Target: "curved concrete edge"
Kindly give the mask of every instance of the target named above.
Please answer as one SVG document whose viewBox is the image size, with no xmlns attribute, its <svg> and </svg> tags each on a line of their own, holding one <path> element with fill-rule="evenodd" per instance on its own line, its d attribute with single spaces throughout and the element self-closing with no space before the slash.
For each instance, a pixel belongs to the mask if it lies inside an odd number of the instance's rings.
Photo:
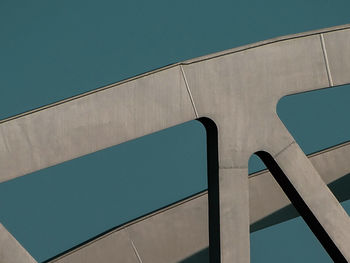
<svg viewBox="0 0 350 263">
<path fill-rule="evenodd" d="M 37 263 L 37 262 L 21 245 L 6 229 L 0 222 L 0 262 L 5 263 Z"/>
<path fill-rule="evenodd" d="M 142 263 L 139 255 L 137 249 L 136 249 L 132 240 L 126 231 L 127 230 L 123 229 L 110 235 L 107 235 L 102 238 L 98 239 L 94 242 L 91 242 L 88 247 L 82 247 L 78 250 L 75 250 L 74 253 L 68 253 L 63 257 L 57 260 L 51 262 L 69 263 L 73 262 L 90 263 L 108 263 L 112 262 L 135 263 Z"/>
<path fill-rule="evenodd" d="M 282 36 L 277 37 L 257 42 L 234 48 L 218 52 L 212 54 L 206 55 L 200 57 L 187 60 L 181 63 L 185 65 L 200 62 L 202 61 L 211 59 L 230 54 L 239 52 L 258 47 L 278 42 L 298 38 L 315 35 L 323 34 L 331 32 L 335 32 L 341 30 L 350 29 L 350 24 L 343 24 L 345 25 L 340 25 L 332 27 L 314 30 L 293 34 Z"/>
<path fill-rule="evenodd" d="M 91 91 L 76 95 L 63 100 L 58 101 L 47 105 L 6 118 L 0 120 L 0 124 L 15 119 L 43 110 L 86 96 L 127 83 L 149 75 L 155 74 L 161 71 L 165 70 L 181 65 L 186 65 L 199 62 L 226 55 L 266 45 L 271 44 L 282 41 L 298 38 L 321 34 L 335 33 L 337 36 L 337 32 L 343 30 L 350 29 L 350 24 L 345 24 L 332 27 L 309 31 L 305 32 L 282 36 L 238 47 L 223 51 L 218 52 L 200 57 L 191 59 L 181 62 L 176 63 L 147 72 L 131 77 L 127 79 L 123 80 L 95 89 Z M 335 38 L 331 36 L 330 39 Z M 345 59 L 343 56 L 343 60 Z"/>
<path fill-rule="evenodd" d="M 350 259 L 350 254 L 348 249 L 350 238 L 350 223 L 348 215 L 330 190 L 320 176 L 317 171 L 296 143 L 293 143 L 274 157 L 267 153 L 262 151 L 257 153 L 271 172 L 271 173 L 314 234 L 318 239 L 334 262 L 348 262 Z"/>
<path fill-rule="evenodd" d="M 129 262 L 122 260 L 130 255 L 133 256 L 130 250 L 125 250 L 125 245 L 119 246 L 119 242 L 131 244 L 133 248 L 137 253 L 139 262 L 177 262 L 190 256 L 196 251 L 202 250 L 207 247 L 209 242 L 208 235 L 208 215 L 207 194 L 201 194 L 171 206 L 153 214 L 137 220 L 121 228 L 115 230 L 57 258 L 49 262 L 69 263 L 78 262 L 84 263 L 106 262 Z M 114 236 L 120 236 L 120 232 L 124 233 L 122 238 L 119 238 L 117 243 Z"/>
<path fill-rule="evenodd" d="M 325 40 L 325 32 L 286 40 L 212 58 L 184 66 L 189 88 L 193 97 L 193 101 L 199 116 L 207 116 L 216 122 L 219 132 L 219 143 L 220 168 L 237 170 L 246 167 L 251 154 L 260 151 L 267 152 L 281 164 L 285 174 L 293 186 L 296 193 L 304 203 L 323 232 L 327 234 L 335 245 L 337 251 L 342 251 L 338 255 L 350 261 L 350 256 L 348 247 L 350 243 L 350 232 L 343 233 L 341 229 L 350 229 L 350 222 L 345 212 L 336 199 L 326 186 L 319 175 L 276 114 L 276 106 L 280 98 L 287 95 L 329 87 L 336 83 L 340 85 L 345 83 L 337 82 L 331 74 L 333 69 L 330 65 L 331 58 L 327 48 L 328 39 Z M 245 248 L 249 246 L 249 233 L 246 229 L 246 224 L 249 220 L 249 214 L 244 219 L 235 215 L 240 207 L 240 214 L 247 215 L 245 201 L 240 199 L 241 207 L 238 203 L 225 201 L 225 199 L 234 201 L 239 191 L 242 197 L 248 189 L 239 183 L 236 188 L 233 183 L 229 190 L 225 187 L 220 189 L 225 197 L 220 203 L 221 253 L 223 262 L 249 262 L 249 254 Z M 335 45 L 339 48 L 344 47 L 343 54 L 346 58 L 350 58 L 350 53 L 346 45 Z M 350 34 L 349 29 L 343 29 L 331 34 Z M 318 191 L 313 191 L 312 177 L 320 188 Z M 338 215 L 337 219 L 329 217 L 329 210 Z M 237 182 L 241 181 L 239 173 L 230 175 L 236 178 Z M 225 174 L 219 174 L 220 179 L 225 180 Z M 286 153 L 290 153 L 288 157 L 282 158 Z M 240 245 L 245 241 L 244 250 Z M 237 233 L 238 224 L 241 231 Z M 289 149 L 300 149 L 292 152 Z M 321 202 L 328 205 L 322 207 Z M 343 63 L 344 67 L 348 65 Z"/>
<path fill-rule="evenodd" d="M 324 40 L 331 74 L 342 68 L 340 81 L 336 74 L 333 78 L 335 84 L 340 85 L 350 82 L 346 73 L 350 67 L 346 54 L 350 54 L 349 45 L 338 43 L 348 43 L 350 24 L 281 38 L 259 43 L 251 48 L 239 48 L 234 52 L 223 53 L 221 57 L 214 56 L 200 62 L 179 66 L 181 63 L 163 68 L 62 101 L 0 121 L 0 167 L 2 172 L 0 181 L 4 181 L 117 144 L 196 118 L 202 107 L 195 86 L 202 87 L 201 82 L 193 79 L 192 71 L 210 65 L 220 64 L 228 69 L 237 71 L 231 76 L 217 72 L 205 73 L 206 77 L 213 79 L 208 86 L 215 87 L 223 84 L 222 77 L 229 77 L 223 81 L 229 83 L 233 91 L 232 97 L 245 97 L 238 85 L 247 90 L 251 85 L 264 86 L 274 102 L 263 104 L 252 96 L 250 104 L 258 103 L 260 107 L 266 107 L 271 111 L 275 111 L 275 105 L 282 96 L 330 86 L 327 74 L 319 33 L 324 33 Z M 250 126 L 258 126 L 267 122 L 264 115 L 260 114 L 259 118 L 254 120 L 257 123 L 249 123 Z M 254 70 L 254 79 L 244 74 L 244 70 Z M 202 111 L 201 116 L 211 117 L 213 112 Z M 210 105 L 216 96 L 208 93 L 210 100 L 205 104 Z M 243 123 L 242 115 L 237 115 L 234 120 Z M 252 152 L 248 151 L 242 155 L 243 159 Z M 231 109 L 227 114 L 236 112 Z M 205 84 L 199 91 L 204 91 Z M 276 77 L 273 82 L 271 76 Z M 220 164 L 225 168 L 227 164 Z M 267 140 L 268 145 L 273 143 Z M 251 79 L 245 83 L 246 78 Z M 242 104 L 242 99 L 237 105 Z M 227 89 L 223 94 L 227 95 Z"/>
<path fill-rule="evenodd" d="M 250 186 L 249 190 L 250 204 L 250 224 L 254 224 L 268 216 L 290 205 L 290 201 L 276 182 L 267 169 L 250 176 L 249 182 Z M 350 165 L 348 160 L 350 155 L 350 142 L 349 142 L 312 154 L 308 156 L 310 161 L 318 172 L 326 184 L 329 184 L 350 173 Z M 269 189 L 267 195 L 265 189 Z M 286 220 L 291 219 L 288 216 Z"/>
<path fill-rule="evenodd" d="M 178 262 L 208 247 L 208 211 L 207 192 L 204 192 L 149 215 L 134 221 L 105 235 L 49 262 L 80 263 L 90 263 L 100 260 L 104 260 L 108 261 L 107 257 L 99 256 L 104 253 L 109 256 L 112 252 L 123 257 L 123 247 L 118 247 L 113 241 L 109 241 L 116 246 L 111 245 L 105 246 L 98 244 L 104 239 L 114 235 L 118 235 L 119 231 L 130 231 L 131 238 L 135 237 L 135 246 L 139 251 L 141 259 L 146 259 L 150 262 L 159 263 L 167 262 L 172 263 Z M 254 224 L 262 220 L 272 214 L 282 209 L 290 207 L 290 202 L 267 169 L 249 176 L 250 225 Z M 337 180 L 350 172 L 350 167 L 347 156 L 350 156 L 350 142 L 348 142 L 310 155 L 308 156 L 311 162 L 320 173 L 324 181 L 328 184 Z M 298 216 L 298 214 L 287 213 L 275 223 L 282 222 Z M 90 251 L 95 251 L 96 247 L 100 247 L 99 254 L 95 255 Z M 270 221 L 261 228 L 272 226 L 274 222 Z M 89 255 L 89 257 L 80 258 L 85 254 Z M 77 253 L 81 256 L 72 256 Z M 156 243 L 150 241 L 155 239 Z"/>
<path fill-rule="evenodd" d="M 25 174 L 57 164 L 90 153 L 167 128 L 196 118 L 195 112 L 188 93 L 182 73 L 179 67 L 173 67 L 155 74 L 142 77 L 134 81 L 128 82 L 111 89 L 107 89 L 61 104 L 14 119 L 0 124 L 0 183 Z"/>
<path fill-rule="evenodd" d="M 219 133 L 219 149 L 220 181 L 228 180 L 229 189 L 223 184 L 220 191 L 221 253 L 224 263 L 234 261 L 249 262 L 249 187 L 245 172 L 250 154 L 263 150 L 275 157 L 296 142 L 276 115 L 276 104 L 282 96 L 350 83 L 347 74 L 350 70 L 350 45 L 341 44 L 349 40 L 350 30 L 346 27 L 341 29 L 330 30 L 278 41 L 184 65 L 180 64 L 156 71 L 128 81 L 58 103 L 53 106 L 6 120 L 0 124 L 0 159 L 1 181 L 5 181 L 58 163 L 114 145 L 199 117 L 205 116 L 211 118 L 217 125 Z M 306 157 L 300 151 L 289 155 L 287 161 L 279 159 L 291 177 L 291 181 L 296 183 L 303 199 L 310 201 L 311 209 L 320 210 L 316 213 L 318 221 L 327 225 L 327 209 L 336 211 L 339 215 L 343 213 Z M 287 162 L 299 162 L 306 167 L 303 171 L 312 171 L 313 176 L 323 190 L 317 193 L 308 191 L 313 186 L 304 187 L 298 183 L 306 179 L 301 175 Z M 339 226 L 330 223 L 328 231 L 330 236 L 336 236 Z M 330 206 L 322 209 L 317 202 L 317 195 L 330 204 Z M 349 221 L 341 217 L 342 225 L 349 225 Z M 343 245 L 350 244 L 350 240 L 339 240 Z M 234 184 L 231 177 L 235 177 L 239 184 Z M 229 201 L 240 200 L 234 204 Z M 339 74 L 335 73 L 338 67 Z"/>
<path fill-rule="evenodd" d="M 207 55 L 200 57 L 191 59 L 181 62 L 176 63 L 147 72 L 143 73 L 127 79 L 120 81 L 95 89 L 91 91 L 76 95 L 63 100 L 59 101 L 28 111 L 0 120 L 0 124 L 30 114 L 43 110 L 77 99 L 81 97 L 87 96 L 106 89 L 109 89 L 146 76 L 157 73 L 164 70 L 181 65 L 185 65 L 202 61 L 233 53 L 234 53 L 261 46 L 271 44 L 276 42 L 288 40 L 296 38 L 300 38 L 313 35 L 336 32 L 341 30 L 350 29 L 350 24 L 345 24 L 332 27 L 315 30 L 294 34 L 283 36 L 261 41 L 254 43 L 238 47 L 223 51 L 217 52 L 213 54 Z"/>
<path fill-rule="evenodd" d="M 222 262 L 250 262 L 249 235 L 249 187 L 246 173 L 240 172 L 247 168 L 250 155 L 260 150 L 264 150 L 275 156 L 295 141 L 276 115 L 276 106 L 280 97 L 290 94 L 329 86 L 320 39 L 317 35 L 283 41 L 222 56 L 183 66 L 188 82 L 189 88 L 193 96 L 194 104 L 200 116 L 206 116 L 215 121 L 219 132 L 218 144 L 219 148 L 220 182 L 226 182 L 230 187 L 220 183 L 220 216 L 221 252 Z M 231 169 L 231 173 L 227 174 L 226 169 Z M 242 183 L 246 178 L 246 184 Z"/>
</svg>

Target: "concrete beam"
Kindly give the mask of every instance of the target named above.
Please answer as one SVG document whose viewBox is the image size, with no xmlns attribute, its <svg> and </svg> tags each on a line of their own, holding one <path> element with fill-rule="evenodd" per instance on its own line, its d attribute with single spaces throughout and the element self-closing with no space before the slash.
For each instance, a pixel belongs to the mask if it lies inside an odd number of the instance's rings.
<svg viewBox="0 0 350 263">
<path fill-rule="evenodd" d="M 342 85 L 350 82 L 350 62 L 349 58 L 350 54 L 350 29 L 346 29 L 348 30 L 343 30 L 324 33 L 325 50 L 326 50 L 329 66 L 329 70 L 332 78 L 333 86 Z"/>
<path fill-rule="evenodd" d="M 261 158 L 269 169 L 276 180 L 286 194 L 312 231 L 326 250 L 334 262 L 348 262 L 350 255 L 348 248 L 349 244 L 348 242 L 350 231 L 349 217 L 330 190 L 301 150 L 296 143 L 292 143 L 277 155 L 274 158 L 266 152 L 259 152 L 257 153 Z"/>
<path fill-rule="evenodd" d="M 80 247 L 78 250 L 74 250 L 74 253 L 71 252 L 66 254 L 59 260 L 54 262 L 67 263 L 75 262 L 88 263 L 93 263 L 97 262 L 102 263 L 110 263 L 114 259 L 118 260 L 118 262 L 133 263 L 141 263 L 138 252 L 134 245 L 132 240 L 127 232 L 122 229 L 122 230 L 107 235 L 102 238 L 98 238 L 92 242 L 90 242 L 88 247 L 84 246 Z"/>
<path fill-rule="evenodd" d="M 66 263 L 81 263 L 110 262 L 114 260 L 120 262 L 178 262 L 190 256 L 197 251 L 207 248 L 208 244 L 208 215 L 207 194 L 202 194 L 195 197 L 176 204 L 153 214 L 137 220 L 127 225 L 115 230 L 64 255 L 49 262 Z M 131 249 L 132 246 L 137 253 L 140 261 L 127 261 L 128 258 L 134 259 L 134 253 Z M 119 232 L 123 232 L 122 236 Z"/>
<path fill-rule="evenodd" d="M 250 225 L 255 225 L 259 224 L 258 230 L 260 228 L 270 226 L 273 222 L 278 223 L 293 218 L 290 216 L 297 216 L 297 213 L 291 210 L 290 201 L 276 182 L 269 171 L 265 170 L 249 176 L 250 221 Z M 337 180 L 350 173 L 350 165 L 349 161 L 350 151 L 350 143 L 348 142 L 307 156 L 312 164 L 321 176 L 323 180 L 327 185 Z M 268 222 L 261 224 L 262 220 L 275 213 L 282 210 L 288 209 L 288 210 L 285 216 L 275 221 Z"/>
<path fill-rule="evenodd" d="M 81 263 L 89 262 L 86 258 L 82 259 L 72 256 L 76 253 L 81 254 L 88 254 L 91 262 L 95 262 L 99 260 L 101 254 L 111 255 L 112 252 L 117 254 L 113 257 L 109 257 L 109 259 L 117 258 L 116 255 L 123 256 L 125 250 L 115 242 L 109 240 L 108 246 L 104 245 L 98 245 L 101 251 L 95 255 L 95 246 L 105 238 L 111 240 L 109 236 L 118 235 L 119 231 L 124 230 L 129 233 L 130 237 L 134 240 L 134 244 L 146 262 L 162 263 L 163 262 L 179 262 L 184 260 L 194 254 L 208 248 L 208 200 L 207 191 L 140 219 L 129 224 L 78 248 L 50 262 Z M 291 209 L 290 202 L 269 171 L 265 170 L 248 177 L 249 181 L 250 225 L 258 225 L 259 229 L 270 226 L 273 224 L 283 222 L 299 215 Z M 350 143 L 345 143 L 308 156 L 311 162 L 327 184 L 333 182 L 350 173 L 350 165 L 348 161 L 348 156 L 350 156 Z M 287 213 L 278 216 L 277 220 L 269 220 L 266 223 L 263 219 L 283 209 L 288 209 Z M 147 239 L 153 241 L 147 243 Z M 63 261 L 68 255 L 70 256 Z M 104 260 L 103 256 L 100 260 Z"/>
<path fill-rule="evenodd" d="M 194 104 L 200 116 L 206 116 L 214 120 L 218 127 L 219 133 L 219 157 L 220 168 L 241 169 L 247 167 L 248 161 L 251 154 L 262 150 L 268 152 L 272 157 L 277 157 L 287 149 L 297 144 L 277 116 L 276 111 L 277 102 L 282 97 L 290 94 L 322 88 L 330 86 L 329 75 L 325 61 L 325 51 L 320 36 L 314 35 L 305 37 L 298 38 L 262 46 L 239 52 L 193 61 L 184 68 L 189 87 L 193 97 Z M 304 153 L 295 151 L 288 156 L 288 160 L 278 159 L 282 164 L 282 169 L 295 187 L 296 191 L 307 204 L 316 220 L 328 234 L 337 248 L 346 259 L 350 261 L 350 256 L 348 247 L 350 243 L 350 231 L 344 231 L 343 235 L 337 236 L 345 229 L 350 230 L 350 222 L 345 212 L 326 186 L 317 172 L 309 162 Z M 237 210 L 232 203 L 220 202 L 221 250 L 222 262 L 245 262 L 249 262 L 249 253 L 237 245 L 232 249 L 232 244 L 245 243 L 242 247 L 249 247 L 249 235 L 244 224 L 250 220 L 243 201 L 241 200 L 240 212 L 247 218 L 238 218 L 233 215 Z M 248 191 L 238 183 L 237 187 L 231 186 L 230 191 L 226 188 L 219 189 L 229 194 L 238 191 Z M 320 188 L 316 191 L 312 191 L 312 183 L 306 184 L 306 177 L 311 177 Z M 337 219 L 331 219 L 328 215 L 329 211 L 336 211 Z M 236 226 L 240 225 L 239 230 L 233 231 Z M 234 180 L 240 181 L 238 174 Z M 328 206 L 321 206 L 322 202 Z M 286 165 L 286 162 L 295 166 Z M 225 176 L 220 175 L 220 180 Z"/>
<path fill-rule="evenodd" d="M 348 40 L 350 33 L 346 26 L 286 37 L 260 43 L 192 60 L 153 72 L 28 113 L 5 120 L 0 125 L 0 181 L 4 181 L 129 140 L 202 116 L 211 118 L 218 125 L 219 137 L 220 194 L 221 250 L 222 262 L 249 262 L 249 205 L 248 182 L 246 175 L 248 160 L 252 153 L 263 150 L 275 157 L 295 143 L 293 138 L 280 121 L 276 113 L 276 106 L 279 99 L 286 95 L 333 86 L 333 80 L 338 85 L 349 83 L 346 72 L 333 75 L 343 67 L 347 70 L 350 53 L 347 46 L 340 43 Z M 344 212 L 301 151 L 288 155 L 288 161 L 278 159 L 291 182 L 295 182 L 297 191 L 313 212 L 317 220 L 350 262 L 350 256 L 344 252 L 350 243 L 350 232 L 338 238 L 339 228 L 348 229 L 350 223 L 348 218 L 341 216 Z M 297 173 L 298 169 L 310 172 L 322 190 L 315 192 L 306 191 L 313 189 L 310 183 L 304 188 L 299 184 L 306 176 Z M 329 210 L 339 215 L 337 225 L 329 223 L 327 214 Z M 316 201 L 321 200 L 330 205 L 322 209 Z M 291 167 L 288 162 L 303 166 L 299 168 Z M 338 62 L 339 52 L 344 57 Z"/>
<path fill-rule="evenodd" d="M 0 182 L 4 181 L 90 153 L 163 129 L 191 120 L 196 118 L 180 68 L 177 66 L 164 69 L 129 80 L 112 87 L 98 91 L 42 109 L 33 112 L 25 116 L 3 121 L 0 125 Z"/>
</svg>

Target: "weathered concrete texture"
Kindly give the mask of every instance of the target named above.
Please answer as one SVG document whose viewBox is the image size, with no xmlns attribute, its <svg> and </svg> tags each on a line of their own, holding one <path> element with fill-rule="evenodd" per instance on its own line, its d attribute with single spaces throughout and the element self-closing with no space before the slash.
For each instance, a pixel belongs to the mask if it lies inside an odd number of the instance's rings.
<svg viewBox="0 0 350 263">
<path fill-rule="evenodd" d="M 184 122 L 194 119 L 195 114 L 179 67 L 173 67 L 153 74 L 144 76 L 117 86 L 104 90 L 40 111 L 0 124 L 0 182 L 19 176 L 114 145 Z"/>
<path fill-rule="evenodd" d="M 95 262 L 102 263 L 120 262 L 127 263 L 140 263 L 140 262 L 137 256 L 137 253 L 133 247 L 130 239 L 128 235 L 123 229 L 119 231 L 114 233 L 97 240 L 87 246 L 84 246 L 77 250 L 72 253 L 68 254 L 63 257 L 53 261 L 59 263 L 97 263 Z"/>
<path fill-rule="evenodd" d="M 349 262 L 350 259 L 349 240 L 350 230 L 350 224 L 348 215 L 326 185 L 313 166 L 309 161 L 297 144 L 294 143 L 277 155 L 275 159 L 305 202 L 342 254 Z"/>
<path fill-rule="evenodd" d="M 262 150 L 271 154 L 276 160 L 322 226 L 350 262 L 350 221 L 311 163 L 297 145 L 276 114 L 276 106 L 280 98 L 286 95 L 328 87 L 332 84 L 329 77 L 333 75 L 335 85 L 345 84 L 350 81 L 347 77 L 349 46 L 343 43 L 349 40 L 348 31 L 345 27 L 334 32 L 330 29 L 324 33 L 325 45 L 323 46 L 322 36 L 315 32 L 258 44 L 182 63 L 185 75 L 182 76 L 179 64 L 88 95 L 82 96 L 73 100 L 4 122 L 0 124 L 0 182 L 58 163 L 162 129 L 196 118 L 184 78 L 188 80 L 188 87 L 192 94 L 194 106 L 199 115 L 211 118 L 218 126 L 220 178 L 220 196 L 221 248 L 222 262 L 249 263 L 249 202 L 247 168 L 249 158 L 254 152 Z M 151 241 L 140 234 L 139 247 L 145 249 Z M 333 215 L 338 215 L 336 219 L 330 218 L 330 210 Z M 265 194 L 269 196 L 270 190 L 266 189 Z M 268 212 L 273 211 L 266 205 Z M 168 232 L 164 226 L 162 231 Z M 340 56 L 346 57 L 339 60 Z"/>
<path fill-rule="evenodd" d="M 143 263 L 178 262 L 192 255 L 194 250 L 198 251 L 208 247 L 208 234 L 203 234 L 208 232 L 208 211 L 207 196 L 204 195 L 178 206 L 139 222 L 128 227 L 127 230 L 136 247 L 140 254 Z"/>
<path fill-rule="evenodd" d="M 123 230 L 116 231 L 91 243 L 86 245 L 81 249 L 74 251 L 65 259 L 66 255 L 57 261 L 51 262 L 81 263 L 85 262 L 83 255 L 86 254 L 94 260 L 97 258 L 93 255 L 97 246 L 101 254 L 109 255 L 116 253 L 119 257 L 123 258 L 124 252 L 128 255 L 127 250 L 111 241 L 102 241 L 106 238 L 110 240 L 114 239 L 113 235 L 118 235 L 118 231 L 125 231 L 129 233 L 129 237 L 124 235 L 126 242 L 131 238 L 143 262 L 163 263 L 164 262 L 175 263 L 195 253 L 208 246 L 208 213 L 207 194 L 205 193 L 185 201 L 175 206 L 140 220 L 128 226 Z M 261 172 L 249 177 L 250 224 L 253 224 L 273 213 L 289 205 L 290 202 L 272 176 L 267 170 Z M 337 180 L 350 172 L 350 164 L 347 157 L 350 156 L 350 143 L 346 143 L 335 147 L 331 148 L 309 156 L 310 161 L 320 173 L 323 179 L 327 184 Z M 287 217 L 282 220 L 287 220 L 291 218 Z M 76 252 L 79 256 L 74 256 Z"/>
<path fill-rule="evenodd" d="M 0 222 L 0 262 L 3 263 L 35 263 L 37 262 L 21 245 L 4 227 Z"/>
<path fill-rule="evenodd" d="M 350 142 L 345 143 L 311 155 L 309 157 L 310 161 L 319 173 L 325 182 L 328 184 L 342 177 L 342 176 L 350 173 L 350 164 L 349 160 L 350 152 Z"/>
<path fill-rule="evenodd" d="M 325 87 L 329 85 L 322 48 L 319 36 L 315 35 L 271 44 L 198 62 L 184 66 L 187 79 L 199 116 L 207 116 L 214 120 L 218 127 L 219 135 L 219 160 L 220 168 L 243 168 L 247 166 L 250 155 L 258 150 L 265 150 L 275 157 L 295 141 L 278 118 L 275 111 L 278 100 L 282 97 L 289 94 Z M 244 249 L 249 247 L 249 232 L 246 228 L 246 222 L 249 222 L 249 208 L 243 205 L 249 202 L 248 198 L 246 201 L 240 199 L 241 205 L 237 204 L 240 209 L 235 208 L 235 202 L 230 204 L 220 199 L 221 248 L 222 262 L 249 262 L 249 249 Z M 232 184 L 230 188 L 219 189 L 227 194 L 239 191 L 247 191 L 239 182 L 237 185 Z M 293 182 L 299 184 L 299 178 L 306 175 L 295 173 L 292 170 L 288 171 L 294 178 Z M 324 185 L 324 189 L 317 194 L 313 194 L 316 200 L 318 195 L 333 196 Z M 341 225 L 350 225 L 349 219 L 340 218 Z M 233 174 L 233 180 L 240 182 L 240 175 Z M 322 181 L 316 171 L 313 175 L 316 181 Z M 239 210 L 244 216 L 238 217 L 233 215 Z M 323 217 L 326 212 L 324 208 L 318 216 Z M 311 163 L 307 170 L 314 171 Z M 304 197 L 305 192 L 300 192 L 300 196 Z M 232 247 L 232 244 L 239 244 L 243 245 Z M 233 226 L 239 229 L 233 230 Z"/>
<path fill-rule="evenodd" d="M 273 213 L 289 205 L 291 203 L 269 172 L 266 170 L 250 177 L 249 180 L 249 190 L 250 212 L 250 224 L 253 224 Z M 350 164 L 349 160 L 350 152 L 350 143 L 346 143 L 308 156 L 310 161 L 318 172 L 326 184 L 333 182 L 345 175 L 350 173 Z M 266 194 L 266 189 L 268 189 L 268 194 Z"/>
<path fill-rule="evenodd" d="M 229 168 L 231 169 L 221 168 L 219 172 L 220 202 L 220 226 L 225 226 L 220 228 L 221 247 L 221 259 L 222 262 L 250 262 L 250 257 L 249 240 L 249 235 L 242 235 L 242 233 L 249 233 L 249 195 L 248 172 L 248 168 Z"/>
<path fill-rule="evenodd" d="M 294 140 L 288 133 L 275 113 L 278 100 L 283 96 L 317 88 L 328 87 L 328 80 L 319 36 L 312 36 L 289 40 L 242 51 L 187 65 L 184 68 L 195 105 L 200 116 L 206 116 L 213 119 L 218 126 L 219 134 L 220 167 L 245 167 L 251 154 L 265 147 L 269 147 L 269 151 L 274 150 L 271 146 L 278 145 L 279 150 L 270 154 L 276 154 Z M 282 129 L 284 134 L 280 137 Z"/>
<path fill-rule="evenodd" d="M 334 85 L 340 85 L 345 84 L 350 82 L 350 29 L 345 30 L 337 31 L 326 33 L 324 34 L 325 44 L 326 49 L 329 63 L 330 70 L 332 77 Z"/>
<path fill-rule="evenodd" d="M 207 195 L 202 195 L 195 198 L 175 206 L 160 213 L 155 213 L 152 217 L 147 217 L 121 230 L 113 232 L 108 235 L 88 244 L 82 248 L 60 258 L 52 261 L 61 263 L 118 262 L 140 262 L 135 260 L 134 252 L 131 248 L 131 240 L 135 249 L 142 263 L 149 263 L 178 262 L 190 256 L 195 252 L 203 249 L 208 246 L 208 214 Z"/>
</svg>

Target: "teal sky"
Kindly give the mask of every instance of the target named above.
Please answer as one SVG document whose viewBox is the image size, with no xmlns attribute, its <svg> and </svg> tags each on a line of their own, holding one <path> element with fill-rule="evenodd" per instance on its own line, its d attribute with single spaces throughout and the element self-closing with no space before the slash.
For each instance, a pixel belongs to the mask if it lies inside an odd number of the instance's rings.
<svg viewBox="0 0 350 263">
<path fill-rule="evenodd" d="M 87 0 L 67 1 L 17 1 L 1 0 L 0 8 L 0 119 L 23 112 L 173 63 L 206 54 L 278 36 L 349 23 L 350 2 L 346 0 L 306 0 L 284 1 L 279 0 L 201 1 L 153 1 L 91 1 Z M 198 122 L 190 122 L 178 127 L 132 142 L 77 159 L 0 185 L 0 220 L 38 260 L 42 261 L 107 229 L 203 190 L 206 189 L 204 131 Z M 347 120 L 349 109 L 347 101 L 350 97 L 349 86 L 291 96 L 282 99 L 278 106 L 279 116 L 307 154 L 349 140 L 350 130 Z M 252 247 L 263 249 L 272 242 L 295 233 L 306 234 L 298 218 L 275 227 L 256 232 L 252 238 Z M 146 191 L 149 195 L 148 204 L 140 203 L 139 199 L 125 201 L 125 189 L 135 192 Z M 264 258 L 264 254 L 252 248 L 252 262 L 281 262 L 281 259 Z M 301 247 L 300 255 L 313 254 L 322 255 L 312 245 Z M 147 189 L 135 184 L 147 176 L 152 178 Z M 169 184 L 178 186 L 177 191 L 164 191 Z M 129 204 L 140 204 L 132 211 L 126 210 Z M 331 262 L 325 256 L 313 262 Z M 156 163 L 167 164 L 161 169 L 154 169 Z M 280 249 L 284 242 L 276 242 L 276 249 Z M 259 164 L 253 162 L 252 169 L 258 169 Z M 160 190 L 152 195 L 152 188 Z M 94 206 L 86 206 L 93 199 Z M 113 181 L 117 188 L 109 187 Z M 106 216 L 97 217 L 99 212 Z M 170 166 L 171 172 L 164 170 Z M 56 218 L 61 214 L 61 222 Z"/>
<path fill-rule="evenodd" d="M 66 0 L 54 1 L 36 0 L 32 1 L 16 0 L 1 0 L 0 5 L 0 70 L 1 74 L 0 85 L 2 92 L 0 98 L 0 119 L 78 94 L 172 63 L 214 52 L 278 36 L 348 23 L 350 19 L 348 12 L 350 5 L 348 0 L 304 0 L 287 1 L 279 0 L 193 1 L 189 0 L 167 1 L 161 0 L 139 1 L 132 0 L 128 1 L 104 0 L 99 1 L 83 0 L 70 1 Z"/>
<path fill-rule="evenodd" d="M 202 191 L 207 189 L 206 150 L 206 141 L 205 130 L 200 122 L 192 121 L 159 132 L 100 151 L 12 180 L 0 184 L 0 221 L 39 262 L 43 261 L 67 250 L 106 231 Z"/>
</svg>

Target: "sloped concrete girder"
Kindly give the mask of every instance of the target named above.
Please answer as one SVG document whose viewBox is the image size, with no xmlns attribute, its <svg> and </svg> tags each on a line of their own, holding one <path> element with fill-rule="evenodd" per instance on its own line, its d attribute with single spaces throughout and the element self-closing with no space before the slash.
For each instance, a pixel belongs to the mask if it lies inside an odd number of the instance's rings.
<svg viewBox="0 0 350 263">
<path fill-rule="evenodd" d="M 348 216 L 326 186 L 317 172 L 278 118 L 276 112 L 276 105 L 279 99 L 286 95 L 350 83 L 350 33 L 349 26 L 335 28 L 272 40 L 200 58 L 171 66 L 40 109 L 2 121 L 0 125 L 0 159 L 1 181 L 5 181 L 58 163 L 114 145 L 202 116 L 208 117 L 215 121 L 219 132 L 220 204 L 221 262 L 249 262 L 249 199 L 247 169 L 248 159 L 252 153 L 263 150 L 271 154 L 343 256 L 350 262 L 350 225 Z"/>
<path fill-rule="evenodd" d="M 208 235 L 208 196 L 206 191 L 146 216 L 135 220 L 81 246 L 50 261 L 60 263 L 71 263 L 82 262 L 86 263 L 103 262 L 109 262 L 113 258 L 121 261 L 125 258 L 133 258 L 134 253 L 128 252 L 119 242 L 120 230 L 128 233 L 130 238 L 128 241 L 130 246 L 134 245 L 138 252 L 143 262 L 161 263 L 166 262 L 199 262 L 198 255 L 205 254 L 209 244 Z M 251 228 L 264 228 L 290 219 L 298 215 L 290 206 L 290 202 L 277 183 L 268 171 L 264 170 L 249 176 L 250 222 Z M 350 141 L 308 156 L 313 165 L 327 184 L 335 181 L 350 173 L 350 164 L 348 160 L 350 153 Z M 275 212 L 279 213 L 278 217 L 270 218 Z M 335 193 L 339 194 L 339 190 L 335 189 Z M 206 257 L 203 261 L 208 262 Z"/>
</svg>

